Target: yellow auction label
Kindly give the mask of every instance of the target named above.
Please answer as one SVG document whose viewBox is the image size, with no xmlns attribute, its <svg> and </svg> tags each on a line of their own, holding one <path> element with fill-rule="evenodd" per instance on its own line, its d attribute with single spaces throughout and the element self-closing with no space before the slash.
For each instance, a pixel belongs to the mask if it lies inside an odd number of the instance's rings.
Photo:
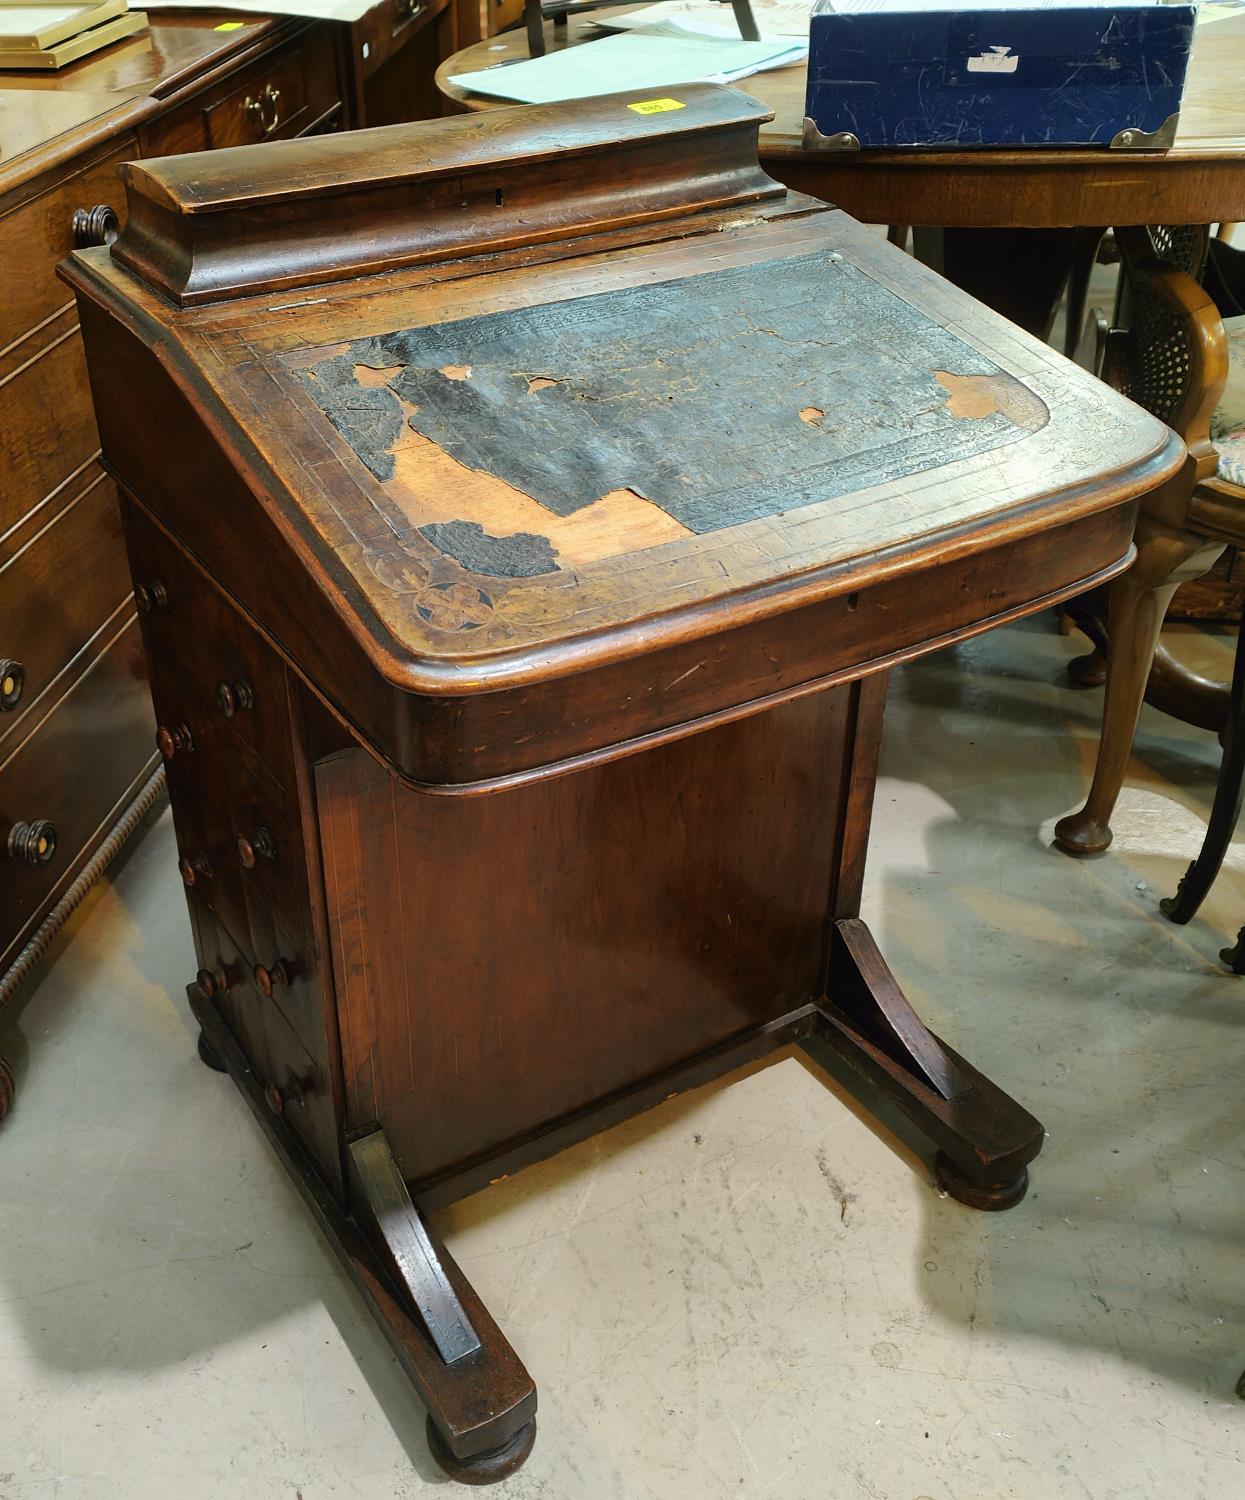
<svg viewBox="0 0 1245 1500">
<path fill-rule="evenodd" d="M 242 29 L 245 23 L 238 21 L 219 23 L 213 29 L 218 32 L 231 32 L 238 29 Z"/>
<path fill-rule="evenodd" d="M 685 107 L 683 102 L 669 98 L 656 99 L 632 103 L 626 107 L 639 114 L 653 114 L 678 110 Z"/>
</svg>

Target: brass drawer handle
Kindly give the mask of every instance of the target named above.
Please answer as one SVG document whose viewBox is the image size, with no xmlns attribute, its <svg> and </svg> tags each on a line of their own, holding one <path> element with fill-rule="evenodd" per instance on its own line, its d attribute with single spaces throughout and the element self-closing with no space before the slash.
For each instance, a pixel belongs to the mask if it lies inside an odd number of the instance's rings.
<svg viewBox="0 0 1245 1500">
<path fill-rule="evenodd" d="M 264 827 L 259 827 L 251 839 L 241 836 L 237 837 L 236 844 L 239 859 L 245 868 L 250 869 L 254 867 L 258 856 L 270 860 L 274 859 L 276 854 L 276 846 L 271 832 Z"/>
<path fill-rule="evenodd" d="M 253 978 L 257 987 L 266 998 L 271 998 L 276 987 L 288 987 L 291 981 L 290 967 L 284 959 L 276 958 L 270 968 L 257 963 L 253 970 Z"/>
<path fill-rule="evenodd" d="M 74 212 L 71 223 L 71 232 L 74 248 L 82 248 L 112 245 L 119 235 L 120 229 L 118 217 L 112 207 L 106 204 L 98 204 L 89 209 L 79 208 Z"/>
<path fill-rule="evenodd" d="M 244 111 L 248 119 L 260 128 L 262 135 L 267 136 L 272 134 L 278 127 L 281 122 L 279 110 L 280 90 L 269 82 L 259 97 L 247 96 L 244 102 Z"/>
<path fill-rule="evenodd" d="M 54 825 L 49 820 L 37 820 L 30 822 L 17 822 L 12 825 L 7 842 L 7 851 L 10 857 L 20 862 L 34 866 L 47 865 L 55 855 L 57 844 L 57 834 Z"/>
<path fill-rule="evenodd" d="M 180 751 L 190 753 L 194 748 L 192 732 L 184 723 L 171 730 L 165 726 L 158 726 L 156 737 L 156 745 L 165 761 L 171 761 L 176 753 Z"/>
<path fill-rule="evenodd" d="M 427 0 L 397 0 L 396 10 L 399 20 L 405 22 L 413 19 L 422 13 L 427 7 Z"/>
<path fill-rule="evenodd" d="M 225 718 L 232 719 L 238 711 L 250 710 L 254 705 L 254 695 L 250 685 L 245 679 L 231 684 L 223 680 L 216 685 L 216 698 L 219 709 Z"/>
<path fill-rule="evenodd" d="M 149 584 L 136 584 L 134 591 L 135 604 L 141 613 L 150 614 L 154 609 L 165 606 L 168 601 L 167 589 L 160 580 L 154 580 Z"/>
<path fill-rule="evenodd" d="M 14 712 L 20 703 L 25 684 L 25 671 L 21 663 L 12 659 L 0 659 L 0 712 Z"/>
<path fill-rule="evenodd" d="M 200 877 L 210 879 L 212 875 L 212 866 L 205 852 L 200 851 L 192 857 L 184 856 L 180 859 L 178 867 L 184 884 L 188 887 L 194 887 Z"/>
</svg>

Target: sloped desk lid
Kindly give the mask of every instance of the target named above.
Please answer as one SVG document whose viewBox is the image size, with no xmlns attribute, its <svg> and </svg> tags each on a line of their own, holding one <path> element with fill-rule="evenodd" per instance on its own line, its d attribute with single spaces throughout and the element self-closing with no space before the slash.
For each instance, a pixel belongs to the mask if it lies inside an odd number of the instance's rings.
<svg viewBox="0 0 1245 1500">
<path fill-rule="evenodd" d="M 387 679 L 414 693 L 464 694 L 572 672 L 735 624 L 1109 507 L 1152 488 L 1180 463 L 1180 445 L 1160 423 L 847 218 L 809 199 L 785 195 L 755 167 L 756 104 L 729 90 L 682 90 L 693 133 L 681 138 L 668 117 L 632 113 L 628 95 L 583 106 L 493 112 L 464 120 L 461 171 L 446 175 L 460 121 L 436 122 L 437 144 L 403 180 L 436 225 L 434 254 L 411 228 L 394 269 L 376 275 L 366 233 L 337 248 L 338 280 L 328 280 L 331 235 L 368 220 L 368 193 L 394 194 L 395 175 L 372 167 L 362 188 L 307 142 L 300 200 L 274 146 L 212 154 L 210 172 L 186 157 L 130 169 L 130 212 L 146 239 L 79 256 L 70 279 L 138 334 L 227 441 L 257 501 L 311 560 L 309 586 L 328 591 Z M 210 234 L 235 284 L 250 263 L 256 279 L 197 305 L 174 306 L 170 267 L 193 284 L 199 249 L 183 240 L 180 262 L 142 207 L 158 199 L 158 214 L 220 221 Z M 229 260 L 230 214 L 251 218 L 266 192 L 282 198 L 267 255 Z M 402 140 L 424 126 L 360 134 L 386 138 L 386 161 L 403 162 Z M 552 208 L 540 174 L 557 169 L 561 185 Z M 489 151 L 468 128 L 489 121 Z M 304 255 L 301 283 L 287 267 Z"/>
</svg>

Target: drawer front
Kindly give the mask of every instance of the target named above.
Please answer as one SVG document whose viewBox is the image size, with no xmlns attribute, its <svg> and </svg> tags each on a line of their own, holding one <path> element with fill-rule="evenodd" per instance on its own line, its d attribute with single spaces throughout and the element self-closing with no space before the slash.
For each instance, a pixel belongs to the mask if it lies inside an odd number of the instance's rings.
<svg viewBox="0 0 1245 1500">
<path fill-rule="evenodd" d="M 144 677 L 141 640 L 133 618 L 122 627 L 92 667 L 35 730 L 5 759 L 0 748 L 0 956 L 42 907 L 152 756 L 153 721 Z M 38 838 L 43 823 L 52 826 Z"/>
<path fill-rule="evenodd" d="M 304 851 L 288 806 L 239 750 L 226 761 L 216 748 L 196 747 L 192 753 L 179 752 L 166 766 L 183 879 L 213 911 L 234 940 L 247 945 L 251 934 L 253 905 L 278 915 L 289 930 L 302 931 L 310 926 Z M 267 952 L 255 952 L 267 962 Z"/>
<path fill-rule="evenodd" d="M 173 154 L 294 137 L 313 129 L 328 113 L 341 105 L 333 40 L 337 28 L 316 25 L 153 123 L 143 132 L 143 156 Z"/>
<path fill-rule="evenodd" d="M 206 987 L 241 1048 L 272 1107 L 297 1134 L 333 1185 L 340 1190 L 339 1135 L 327 1069 L 321 1060 L 314 1059 L 275 1004 L 254 982 L 249 956 L 216 923 L 211 912 L 191 896 L 191 917 L 200 963 L 200 984 L 207 977 Z"/>
<path fill-rule="evenodd" d="M 293 745 L 283 663 L 234 606 L 131 501 L 124 504 L 126 540 L 148 653 L 153 663 L 152 690 L 159 722 L 172 732 L 189 728 L 195 756 L 213 750 L 227 768 L 239 746 L 254 753 L 265 774 L 286 790 L 294 789 Z"/>
<path fill-rule="evenodd" d="M 131 589 L 115 489 L 110 479 L 101 476 L 0 569 L 0 664 L 7 663 L 0 675 L 0 747 L 59 675 L 126 600 Z"/>
<path fill-rule="evenodd" d="M 99 448 L 82 342 L 75 326 L 37 357 L 19 369 L 0 385 L 0 454 L 4 455 L 6 472 L 0 487 L 0 535 L 8 530 L 95 454 Z"/>
<path fill-rule="evenodd" d="M 381 4 L 374 6 L 352 27 L 352 36 L 362 77 L 367 79 L 392 57 L 412 45 L 423 54 L 432 42 L 431 34 L 424 36 L 427 27 L 447 6 L 450 0 L 382 0 Z M 441 59 L 434 55 L 423 59 L 431 72 Z"/>
<path fill-rule="evenodd" d="M 120 212 L 124 196 L 116 176 L 116 165 L 137 155 L 137 142 L 130 137 L 104 160 L 69 174 L 39 195 L 0 215 L 0 264 L 6 268 L 5 289 L 0 301 L 0 352 L 72 300 L 67 288 L 55 277 L 55 266 L 74 248 L 71 225 L 75 210 L 106 202 Z"/>
</svg>

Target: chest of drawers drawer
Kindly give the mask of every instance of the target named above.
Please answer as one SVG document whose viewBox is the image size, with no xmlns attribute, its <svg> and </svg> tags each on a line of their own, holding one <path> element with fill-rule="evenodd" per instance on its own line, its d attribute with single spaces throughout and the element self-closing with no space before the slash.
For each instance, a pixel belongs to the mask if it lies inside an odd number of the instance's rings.
<svg viewBox="0 0 1245 1500">
<path fill-rule="evenodd" d="M 407 46 L 421 47 L 420 35 L 439 14 L 446 9 L 450 0 L 383 0 L 382 4 L 373 7 L 353 26 L 352 39 L 358 51 L 358 63 L 363 79 L 368 78 Z"/>
<path fill-rule="evenodd" d="M 25 541 L 7 561 L 0 562 L 0 746 L 26 719 L 64 670 L 126 601 L 131 589 L 114 486 L 109 478 L 98 474 L 85 491 Z"/>
<path fill-rule="evenodd" d="M 132 619 L 125 623 L 91 668 L 43 720 L 6 758 L 4 742 L 0 742 L 0 969 L 16 940 L 64 881 L 76 857 L 109 821 L 117 799 L 151 755 L 153 724 L 145 683 L 139 631 Z M 92 767 L 92 775 L 81 774 L 84 766 Z"/>
<path fill-rule="evenodd" d="M 75 247 L 72 226 L 75 210 L 105 203 L 118 207 L 123 196 L 115 174 L 116 164 L 137 155 L 137 142 L 128 138 L 102 158 L 82 165 L 32 196 L 23 197 L 6 210 L 0 207 L 0 263 L 5 269 L 4 295 L 0 298 L 0 354 L 72 300 L 54 272 L 57 263 Z"/>
<path fill-rule="evenodd" d="M 76 326 L 71 326 L 46 348 L 0 380 L 0 454 L 4 455 L 7 470 L 0 488 L 0 536 L 6 532 L 92 458 L 99 448 L 83 349 Z"/>
<path fill-rule="evenodd" d="M 323 25 L 308 29 L 164 115 L 143 130 L 143 156 L 157 156 L 291 138 L 320 128 L 342 106 L 331 30 Z"/>
</svg>

